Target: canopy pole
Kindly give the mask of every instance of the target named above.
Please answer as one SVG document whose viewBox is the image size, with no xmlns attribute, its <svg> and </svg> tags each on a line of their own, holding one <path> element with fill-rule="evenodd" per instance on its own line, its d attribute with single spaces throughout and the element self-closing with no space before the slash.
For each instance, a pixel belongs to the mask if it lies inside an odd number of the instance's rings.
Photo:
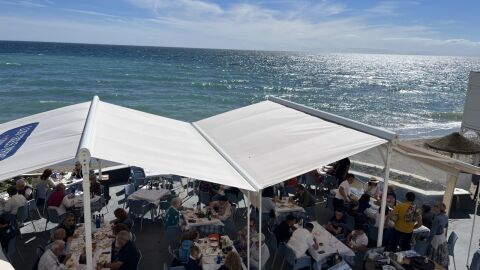
<svg viewBox="0 0 480 270">
<path fill-rule="evenodd" d="M 250 195 L 250 191 L 247 191 L 248 205 L 246 210 L 247 214 L 247 269 L 249 270 L 250 268 L 250 210 L 251 206 Z"/>
<path fill-rule="evenodd" d="M 446 208 L 446 212 L 447 216 L 449 216 L 453 199 L 455 189 L 458 179 L 458 173 L 456 174 L 450 174 L 446 189 L 444 193 L 443 202 L 445 204 Z"/>
<path fill-rule="evenodd" d="M 98 171 L 98 179 L 101 183 L 102 179 L 102 170 L 101 161 L 100 159 L 96 159 L 98 166 L 99 170 Z"/>
<path fill-rule="evenodd" d="M 86 149 L 82 148 L 79 152 L 79 160 L 82 165 L 83 181 L 82 185 L 83 185 L 84 216 L 85 234 L 86 259 L 86 269 L 94 269 L 93 264 L 92 236 L 92 230 L 91 215 L 90 192 L 90 183 L 89 179 L 90 171 L 90 152 Z"/>
<path fill-rule="evenodd" d="M 472 242 L 473 238 L 474 230 L 476 222 L 476 218 L 478 209 L 478 200 L 480 196 L 478 193 L 475 199 L 475 210 L 473 214 L 474 215 L 473 220 L 470 237 L 469 246 L 467 255 L 467 259 L 466 263 L 467 265 L 467 269 L 469 269 L 469 263 L 471 251 Z M 479 185 L 480 183 L 479 184 L 476 185 Z"/>
<path fill-rule="evenodd" d="M 259 256 L 258 265 L 258 269 L 261 270 L 262 268 L 262 259 L 261 240 L 262 224 L 263 217 L 262 206 L 262 189 L 260 189 L 258 193 L 259 194 L 258 199 L 259 197 L 259 229 L 257 233 L 258 248 Z"/>
<path fill-rule="evenodd" d="M 386 202 L 388 190 L 389 177 L 390 171 L 390 167 L 392 151 L 393 146 L 391 141 L 387 145 L 386 162 L 385 160 L 384 183 L 381 204 L 381 209 L 379 214 L 380 216 L 380 220 L 378 229 L 377 246 L 377 247 L 381 247 L 382 246 L 383 238 L 383 230 L 385 222 L 385 216 Z"/>
</svg>

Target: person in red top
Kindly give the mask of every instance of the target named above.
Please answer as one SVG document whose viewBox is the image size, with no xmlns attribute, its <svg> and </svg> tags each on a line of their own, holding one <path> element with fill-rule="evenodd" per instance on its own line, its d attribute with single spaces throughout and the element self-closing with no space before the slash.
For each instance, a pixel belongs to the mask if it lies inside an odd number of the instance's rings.
<svg viewBox="0 0 480 270">
<path fill-rule="evenodd" d="M 47 202 L 47 206 L 52 206 L 59 207 L 62 203 L 63 199 L 65 196 L 65 185 L 63 184 L 58 184 L 56 187 L 55 191 L 50 195 Z"/>
</svg>

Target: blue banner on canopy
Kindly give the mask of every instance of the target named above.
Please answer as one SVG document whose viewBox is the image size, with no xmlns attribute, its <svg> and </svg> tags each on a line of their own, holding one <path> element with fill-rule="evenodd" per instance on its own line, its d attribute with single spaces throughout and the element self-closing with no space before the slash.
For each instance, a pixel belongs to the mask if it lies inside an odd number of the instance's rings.
<svg viewBox="0 0 480 270">
<path fill-rule="evenodd" d="M 39 123 L 35 122 L 36 123 L 31 123 L 26 125 L 11 129 L 1 134 L 0 135 L 0 161 L 1 161 L 15 154 L 18 150 L 24 143 Z"/>
</svg>

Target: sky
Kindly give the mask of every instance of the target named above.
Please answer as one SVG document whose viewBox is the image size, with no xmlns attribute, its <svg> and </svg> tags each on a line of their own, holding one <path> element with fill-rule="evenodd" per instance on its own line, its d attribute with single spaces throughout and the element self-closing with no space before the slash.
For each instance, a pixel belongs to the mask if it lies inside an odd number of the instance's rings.
<svg viewBox="0 0 480 270">
<path fill-rule="evenodd" d="M 50 41 L 61 42 L 208 48 L 295 51 L 391 53 L 480 56 L 480 33 L 479 20 L 480 1 L 474 0 L 454 1 L 448 0 L 400 1 L 346 0 L 261 0 L 257 1 L 241 0 L 178 0 L 174 1 L 156 0 L 0 0 L 0 40 Z"/>
</svg>

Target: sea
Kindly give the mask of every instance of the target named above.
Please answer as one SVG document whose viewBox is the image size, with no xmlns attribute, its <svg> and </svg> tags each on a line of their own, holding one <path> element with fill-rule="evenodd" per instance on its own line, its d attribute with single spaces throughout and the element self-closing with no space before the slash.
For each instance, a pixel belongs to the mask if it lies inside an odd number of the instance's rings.
<svg viewBox="0 0 480 270">
<path fill-rule="evenodd" d="M 480 58 L 443 56 L 369 54 L 349 54 L 301 52 L 255 51 L 157 47 L 77 44 L 35 42 L 0 41 L 0 123 L 37 113 L 90 100 L 97 94 L 102 101 L 184 121 L 194 121 L 264 100 L 269 94 L 376 126 L 396 131 L 404 138 L 420 138 L 445 135 L 460 128 L 469 72 L 473 70 L 480 71 Z"/>
</svg>

